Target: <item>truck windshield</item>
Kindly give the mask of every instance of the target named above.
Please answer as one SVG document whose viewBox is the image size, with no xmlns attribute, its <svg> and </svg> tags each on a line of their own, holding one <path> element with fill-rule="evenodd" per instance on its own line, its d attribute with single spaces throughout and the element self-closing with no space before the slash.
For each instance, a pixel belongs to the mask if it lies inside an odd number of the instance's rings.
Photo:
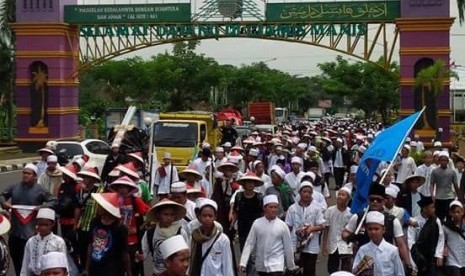
<svg viewBox="0 0 465 276">
<path fill-rule="evenodd" d="M 160 147 L 195 147 L 197 142 L 198 132 L 197 124 L 193 123 L 173 122 L 158 122 L 154 124 L 154 142 L 155 146 Z"/>
<path fill-rule="evenodd" d="M 276 117 L 280 117 L 284 116 L 284 109 L 275 109 L 275 115 Z"/>
</svg>

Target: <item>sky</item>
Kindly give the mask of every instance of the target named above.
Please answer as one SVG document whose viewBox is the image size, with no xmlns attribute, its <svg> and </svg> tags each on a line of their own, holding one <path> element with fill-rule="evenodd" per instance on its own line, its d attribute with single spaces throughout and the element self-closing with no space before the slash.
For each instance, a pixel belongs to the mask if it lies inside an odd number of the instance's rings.
<svg viewBox="0 0 465 276">
<path fill-rule="evenodd" d="M 318 63 L 332 61 L 341 53 L 315 46 L 296 43 L 243 38 L 227 38 L 216 40 L 202 40 L 200 45 L 196 50 L 196 52 L 215 59 L 221 64 L 246 65 L 258 62 L 264 62 L 271 68 L 278 69 L 287 72 L 292 75 L 303 76 L 310 76 L 319 74 Z M 465 67 L 465 24 L 461 27 L 457 18 L 451 30 L 450 44 L 451 46 L 451 60 L 457 65 Z M 151 47 L 133 52 L 119 57 L 116 59 L 122 59 L 134 56 L 140 56 L 144 58 L 148 58 L 159 53 L 163 53 L 172 49 L 171 44 L 157 46 Z M 80 4 L 108 4 L 115 3 L 116 0 L 78 0 Z M 151 0 L 118 0 L 117 4 L 134 3 L 160 3 L 160 0 L 155 1 Z M 451 0 L 451 17 L 458 17 L 458 13 L 456 4 L 456 0 Z M 394 55 L 394 60 L 398 60 L 398 42 Z M 262 1 L 256 1 L 259 9 L 262 9 L 264 5 Z M 381 56 L 381 48 L 376 48 L 374 53 Z M 392 34 L 392 27 L 390 32 L 388 32 L 388 41 Z M 342 56 L 354 60 L 353 58 L 347 55 Z M 267 1 L 282 2 L 287 1 L 269 0 Z M 193 9 L 197 9 L 201 4 L 197 4 Z M 183 1 L 184 0 L 165 1 L 167 2 Z M 314 0 L 304 2 L 320 2 Z"/>
</svg>

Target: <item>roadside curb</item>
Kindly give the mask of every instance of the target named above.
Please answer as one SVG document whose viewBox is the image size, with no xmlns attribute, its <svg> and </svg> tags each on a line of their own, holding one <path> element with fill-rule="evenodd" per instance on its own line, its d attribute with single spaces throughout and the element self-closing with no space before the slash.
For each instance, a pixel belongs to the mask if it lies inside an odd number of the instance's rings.
<svg viewBox="0 0 465 276">
<path fill-rule="evenodd" d="M 7 172 L 22 170 L 26 164 L 31 163 L 36 164 L 39 162 L 35 161 L 31 161 L 29 162 L 25 162 L 9 164 L 0 165 L 0 173 Z"/>
</svg>

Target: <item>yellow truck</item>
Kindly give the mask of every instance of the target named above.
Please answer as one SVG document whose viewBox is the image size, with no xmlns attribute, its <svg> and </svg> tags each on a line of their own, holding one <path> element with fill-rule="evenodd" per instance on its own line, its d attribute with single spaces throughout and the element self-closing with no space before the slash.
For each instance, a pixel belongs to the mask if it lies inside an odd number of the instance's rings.
<svg viewBox="0 0 465 276">
<path fill-rule="evenodd" d="M 154 122 L 151 133 L 150 152 L 152 156 L 153 160 L 152 164 L 161 163 L 165 152 L 170 152 L 173 164 L 179 169 L 184 169 L 192 160 L 196 158 L 198 153 L 201 148 L 203 143 L 209 143 L 213 149 L 221 142 L 221 134 L 218 126 L 218 122 L 214 113 L 201 111 L 187 111 L 183 112 L 160 113 L 158 121 Z"/>
</svg>

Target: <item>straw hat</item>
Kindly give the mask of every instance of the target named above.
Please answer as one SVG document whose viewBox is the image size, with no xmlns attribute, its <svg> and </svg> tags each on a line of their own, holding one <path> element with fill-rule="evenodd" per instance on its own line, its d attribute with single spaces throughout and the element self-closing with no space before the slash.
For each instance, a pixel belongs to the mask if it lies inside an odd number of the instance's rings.
<svg viewBox="0 0 465 276">
<path fill-rule="evenodd" d="M 424 177 L 420 175 L 416 175 L 415 174 L 408 176 L 404 181 L 404 182 L 406 185 L 413 180 L 415 180 L 415 179 L 420 181 L 420 186 L 424 184 L 426 180 L 425 177 Z"/>
<path fill-rule="evenodd" d="M 81 171 L 77 173 L 77 176 L 84 177 L 89 177 L 94 179 L 100 182 L 101 180 L 101 179 L 97 172 L 97 168 L 95 167 L 89 167 L 85 170 Z"/>
<path fill-rule="evenodd" d="M 261 186 L 265 183 L 258 177 L 253 173 L 249 173 L 237 180 L 237 181 L 240 185 L 244 185 L 246 182 L 251 181 L 255 184 L 256 187 Z"/>
<path fill-rule="evenodd" d="M 0 235 L 3 235 L 10 231 L 11 225 L 11 224 L 9 220 L 5 216 L 0 214 Z"/>
<path fill-rule="evenodd" d="M 45 153 L 54 154 L 54 153 L 51 149 L 47 148 L 42 148 L 37 151 L 39 154 Z"/>
<path fill-rule="evenodd" d="M 147 221 L 153 222 L 157 222 L 157 213 L 162 209 L 165 207 L 169 207 L 175 210 L 175 217 L 176 217 L 175 221 L 176 221 L 180 220 L 186 216 L 186 209 L 184 206 L 173 201 L 165 198 L 158 202 L 148 210 L 146 215 L 147 219 Z"/>
<path fill-rule="evenodd" d="M 65 166 L 60 166 L 58 169 L 64 174 L 68 176 L 74 180 L 77 178 L 76 171 L 73 165 L 71 164 L 69 164 Z"/>
<path fill-rule="evenodd" d="M 201 180 L 203 177 L 197 170 L 193 169 L 186 168 L 188 169 L 184 169 L 181 173 L 180 171 L 179 176 L 185 179 L 187 178 L 187 175 L 195 175 L 197 181 Z"/>
<path fill-rule="evenodd" d="M 134 152 L 129 154 L 128 155 L 128 156 L 133 158 L 138 161 L 142 164 L 144 164 L 145 163 L 143 158 L 142 156 L 142 152 Z"/>
<path fill-rule="evenodd" d="M 217 170 L 222 173 L 224 173 L 226 169 L 233 169 L 233 173 L 237 172 L 239 169 L 234 163 L 228 162 L 226 162 L 222 164 L 217 167 Z"/>
<path fill-rule="evenodd" d="M 110 188 L 113 189 L 116 187 L 114 186 L 121 185 L 126 186 L 131 188 L 137 191 L 138 190 L 138 186 L 136 184 L 133 180 L 126 176 L 123 176 L 114 181 L 110 184 Z"/>
<path fill-rule="evenodd" d="M 120 210 L 118 202 L 118 194 L 116 193 L 92 193 L 91 195 L 94 200 L 105 210 L 113 216 L 120 219 L 121 215 Z"/>
<path fill-rule="evenodd" d="M 133 178 L 138 180 L 139 178 L 139 174 L 138 176 L 137 170 L 135 166 L 132 162 L 130 162 L 123 165 L 120 165 L 116 166 L 116 169 L 125 174 Z"/>
</svg>

